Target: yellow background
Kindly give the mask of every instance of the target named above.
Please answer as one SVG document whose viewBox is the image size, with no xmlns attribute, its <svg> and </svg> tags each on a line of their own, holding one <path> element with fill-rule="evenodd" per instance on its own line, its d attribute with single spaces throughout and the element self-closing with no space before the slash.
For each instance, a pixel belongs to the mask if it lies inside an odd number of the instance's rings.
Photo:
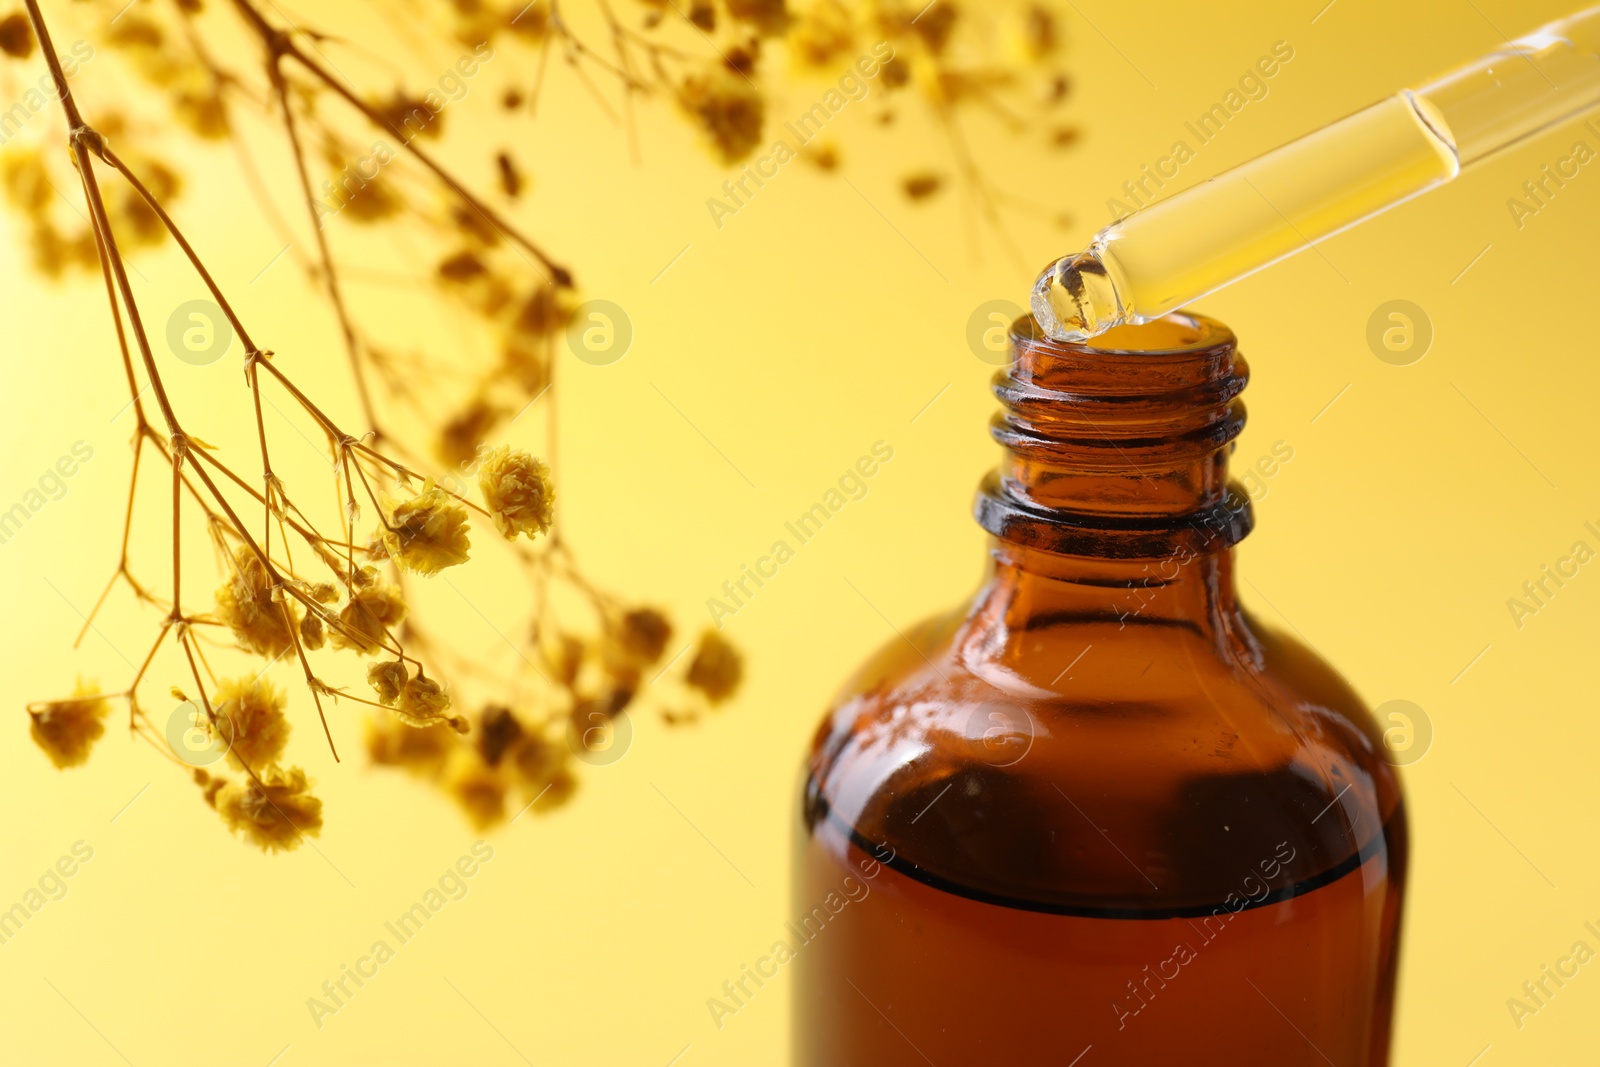
<svg viewBox="0 0 1600 1067">
<path fill-rule="evenodd" d="M 488 835 L 494 860 L 339 1013 L 315 1027 L 305 1001 L 362 954 L 477 838 L 451 806 L 408 778 L 363 767 L 358 713 L 332 717 L 346 763 L 333 765 L 298 690 L 292 756 L 318 779 L 328 825 L 313 849 L 271 859 L 229 838 L 183 778 L 113 727 L 86 769 L 57 774 L 27 738 L 24 702 L 66 692 L 78 672 L 119 687 L 157 617 L 121 592 L 78 654 L 68 644 L 113 564 L 130 425 L 107 316 L 93 283 L 53 288 L 28 275 L 19 253 L 0 257 L 5 338 L 0 505 L 10 506 L 79 438 L 96 450 L 69 488 L 0 549 L 8 727 L 0 760 L 0 906 L 10 906 L 80 838 L 95 855 L 0 953 L 0 1061 L 18 1064 L 506 1064 L 763 1065 L 783 1062 L 789 1011 L 785 973 L 719 1030 L 704 1002 L 782 935 L 798 760 L 827 697 L 851 666 L 894 631 L 968 594 L 983 572 L 984 538 L 967 514 L 976 480 L 991 463 L 989 366 L 966 346 L 967 317 L 985 300 L 1022 298 L 1033 269 L 1108 222 L 1105 202 L 1281 39 L 1295 56 L 1180 176 L 1193 182 L 1564 13 L 1559 3 L 1451 0 L 1415 4 L 1082 4 L 1067 19 L 1081 147 L 1063 154 L 974 123 L 982 166 L 1002 188 L 1071 212 L 1070 229 L 1011 214 L 1019 263 L 984 229 L 973 244 L 959 195 L 908 205 L 896 183 L 915 164 L 948 165 L 945 144 L 911 107 L 887 133 L 873 124 L 877 95 L 834 120 L 845 169 L 832 177 L 794 163 L 719 230 L 704 204 L 725 178 L 662 103 L 644 105 L 640 162 L 578 84 L 557 70 L 541 118 L 505 123 L 494 98 L 512 73 L 529 78 L 527 54 L 503 50 L 453 112 L 449 152 L 480 189 L 491 183 L 484 159 L 508 128 L 537 185 L 516 217 L 577 269 L 584 293 L 625 307 L 637 333 L 622 362 L 593 368 L 562 353 L 562 509 L 582 562 L 601 583 L 665 605 L 696 628 L 709 598 L 880 438 L 896 457 L 727 627 L 748 654 L 748 681 L 735 704 L 695 728 L 672 732 L 645 715 L 623 761 L 586 771 L 574 804 Z M 1505 201 L 1588 132 L 1575 122 L 1478 167 L 1443 189 L 1202 302 L 1239 333 L 1254 370 L 1239 468 L 1287 441 L 1295 457 L 1271 479 L 1241 561 L 1246 604 L 1309 638 L 1373 705 L 1401 697 L 1425 708 L 1435 734 L 1428 755 L 1405 771 L 1414 834 L 1394 1062 L 1407 1065 L 1594 1063 L 1600 977 L 1586 968 L 1519 1030 L 1505 1002 L 1600 922 L 1595 702 L 1600 580 L 1589 566 L 1519 630 L 1505 603 L 1600 521 L 1594 454 L 1594 240 L 1600 221 L 1600 164 L 1591 164 L 1519 231 Z M 171 142 L 191 183 L 177 215 L 279 362 L 351 420 L 356 412 L 328 308 L 287 259 L 250 284 L 281 244 L 241 190 L 229 156 Z M 510 664 L 500 637 L 526 607 L 502 579 L 503 563 L 455 572 L 472 611 L 441 586 L 423 606 L 467 643 Z M 249 457 L 238 353 L 208 368 L 163 364 L 200 435 Z M 1386 366 L 1366 346 L 1367 316 L 1390 299 L 1414 300 L 1432 318 L 1433 348 L 1412 367 Z M 441 360 L 468 343 L 450 320 L 400 290 L 366 286 L 357 300 Z M 153 320 L 200 291 L 171 247 L 135 257 Z M 431 260 L 334 226 L 335 245 L 388 269 L 426 272 Z M 277 424 L 290 477 L 323 494 L 321 459 Z M 58 38 L 103 34 L 106 11 L 53 4 Z M 771 112 L 782 119 L 811 106 L 825 83 L 785 80 Z M 132 85 L 114 58 L 96 58 L 79 84 Z M 338 3 L 314 17 L 361 33 L 363 7 Z M 394 52 L 411 85 L 429 83 L 428 59 Z M 204 548 L 196 547 L 196 591 L 212 585 Z M 535 421 L 510 439 L 540 447 Z M 144 573 L 166 573 L 153 543 Z"/>
</svg>

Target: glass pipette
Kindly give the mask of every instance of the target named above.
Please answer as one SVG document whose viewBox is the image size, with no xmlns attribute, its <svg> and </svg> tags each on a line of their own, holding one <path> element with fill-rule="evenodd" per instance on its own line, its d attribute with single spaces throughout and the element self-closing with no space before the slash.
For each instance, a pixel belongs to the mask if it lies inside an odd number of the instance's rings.
<svg viewBox="0 0 1600 1067">
<path fill-rule="evenodd" d="M 1086 250 L 1056 261 L 1038 278 L 1031 296 L 1032 307 L 1039 324 L 1056 340 L 1081 341 L 1121 324 L 1148 322 L 1451 179 L 1467 166 L 1600 103 L 1600 5 L 1547 25 L 1415 89 L 1406 90 L 1190 188 L 1134 212 L 1098 232 Z"/>
</svg>

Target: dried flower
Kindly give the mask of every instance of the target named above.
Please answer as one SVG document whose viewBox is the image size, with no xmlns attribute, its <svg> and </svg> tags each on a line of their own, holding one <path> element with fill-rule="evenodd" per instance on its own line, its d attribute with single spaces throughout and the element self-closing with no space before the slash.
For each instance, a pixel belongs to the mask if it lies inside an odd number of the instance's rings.
<svg viewBox="0 0 1600 1067">
<path fill-rule="evenodd" d="M 660 611 L 650 608 L 638 608 L 624 614 L 615 629 L 614 638 L 627 655 L 645 665 L 653 664 L 661 658 L 673 631 L 670 620 Z"/>
<path fill-rule="evenodd" d="M 814 67 L 825 67 L 850 54 L 855 48 L 855 32 L 850 12 L 837 0 L 819 0 L 807 8 L 796 20 L 787 37 L 790 50 L 800 63 Z"/>
<path fill-rule="evenodd" d="M 549 365 L 550 336 L 566 328 L 571 321 L 575 309 L 565 293 L 546 284 L 535 288 L 521 303 L 505 328 L 501 363 L 496 371 L 529 397 L 536 397 L 550 383 Z"/>
<path fill-rule="evenodd" d="M 525 183 L 523 176 L 508 152 L 502 151 L 497 154 L 496 161 L 498 174 L 502 191 L 509 199 L 516 199 L 523 190 Z"/>
<path fill-rule="evenodd" d="M 565 329 L 572 320 L 574 310 L 565 291 L 548 284 L 540 284 L 531 291 L 518 308 L 512 324 L 513 329 L 524 338 L 531 341 Z"/>
<path fill-rule="evenodd" d="M 339 208 L 355 221 L 367 223 L 388 219 L 403 210 L 405 203 L 389 181 L 381 176 L 367 178 L 357 173 L 364 164 L 352 163 L 346 166 L 336 183 L 339 187 L 334 195 Z"/>
<path fill-rule="evenodd" d="M 112 205 L 113 221 L 120 236 L 125 227 L 130 243 L 142 246 L 153 246 L 164 242 L 168 236 L 168 230 L 155 211 L 137 190 L 129 188 L 122 191 L 120 199 Z M 181 185 L 178 175 L 160 162 L 153 159 L 135 157 L 129 164 L 138 170 L 144 183 L 157 201 L 165 203 L 176 197 Z"/>
<path fill-rule="evenodd" d="M 527 452 L 502 446 L 485 454 L 479 472 L 479 484 L 485 503 L 501 533 L 511 541 L 519 533 L 525 533 L 530 539 L 549 530 L 553 520 L 554 491 L 548 466 Z"/>
<path fill-rule="evenodd" d="M 1055 127 L 1050 133 L 1050 141 L 1053 146 L 1059 148 L 1066 148 L 1075 145 L 1081 138 L 1081 131 L 1077 126 L 1066 124 Z"/>
<path fill-rule="evenodd" d="M 363 569 L 362 574 L 372 573 L 374 578 L 356 589 L 351 599 L 339 613 L 339 626 L 333 629 L 331 637 L 334 649 L 352 648 L 363 654 L 373 654 L 386 645 L 388 628 L 398 625 L 404 618 L 407 610 L 399 590 L 390 584 L 377 582 L 369 567 Z"/>
<path fill-rule="evenodd" d="M 101 696 L 97 684 L 80 682 L 76 685 L 73 698 L 39 704 L 29 708 L 31 737 L 57 767 L 63 769 L 84 764 L 93 745 L 104 733 L 104 721 L 110 710 L 108 702 Z"/>
<path fill-rule="evenodd" d="M 205 140 L 222 140 L 227 138 L 232 131 L 225 102 L 220 93 L 210 86 L 202 88 L 179 90 L 173 98 L 173 111 L 178 120 L 193 133 Z"/>
<path fill-rule="evenodd" d="M 944 183 L 943 177 L 935 173 L 923 171 L 910 174 L 903 178 L 902 185 L 906 196 L 913 201 L 920 201 L 930 198 L 942 188 Z"/>
<path fill-rule="evenodd" d="M 108 28 L 106 39 L 110 46 L 119 50 L 140 75 L 155 86 L 170 86 L 184 71 L 183 65 L 174 58 L 175 50 L 167 49 L 165 32 L 157 22 L 136 12 L 130 12 L 113 21 Z"/>
<path fill-rule="evenodd" d="M 50 207 L 54 198 L 50 175 L 42 153 L 36 149 L 12 146 L 0 159 L 0 179 L 4 185 L 7 201 L 24 215 L 36 218 Z"/>
<path fill-rule="evenodd" d="M 446 773 L 446 787 L 478 830 L 485 830 L 504 820 L 507 788 L 501 776 L 487 766 L 469 750 L 461 750 L 451 756 Z"/>
<path fill-rule="evenodd" d="M 765 113 L 765 102 L 760 92 L 745 75 L 718 66 L 687 78 L 679 89 L 679 103 L 702 129 L 719 158 L 727 166 L 746 160 L 759 145 Z"/>
<path fill-rule="evenodd" d="M 593 754 L 606 752 L 619 742 L 614 726 L 614 720 L 632 699 L 633 691 L 625 688 L 609 691 L 599 696 L 578 700 L 572 707 L 567 718 L 567 741 Z"/>
<path fill-rule="evenodd" d="M 553 669 L 557 681 L 564 687 L 570 689 L 575 683 L 581 671 L 589 649 L 588 645 L 580 638 L 572 634 L 562 633 L 557 640 L 556 648 L 547 654 L 546 659 Z"/>
<path fill-rule="evenodd" d="M 447 714 L 452 705 L 448 691 L 436 681 L 419 675 L 408 680 L 398 695 L 395 711 L 401 720 L 414 727 L 424 727 L 442 723 L 446 724 L 459 733 L 467 733 L 471 727 L 464 718 Z"/>
<path fill-rule="evenodd" d="M 301 620 L 299 628 L 302 643 L 306 648 L 314 651 L 322 648 L 326 642 L 327 636 L 326 629 L 321 617 L 314 612 L 308 612 Z"/>
<path fill-rule="evenodd" d="M 806 146 L 802 151 L 801 159 L 806 162 L 825 172 L 832 172 L 838 169 L 840 164 L 840 155 L 838 147 L 830 142 Z"/>
<path fill-rule="evenodd" d="M 424 777 L 436 777 L 441 773 L 450 754 L 457 746 L 457 733 L 448 726 L 440 725 L 418 728 L 407 725 L 389 714 L 369 719 L 366 742 L 368 755 L 375 764 L 400 767 Z"/>
<path fill-rule="evenodd" d="M 469 48 L 490 40 L 515 16 L 509 11 L 481 0 L 456 0 L 448 6 L 454 17 L 454 29 L 457 40 Z M 526 19 L 519 19 L 510 27 L 516 29 Z M 541 11 L 540 5 L 532 4 L 532 12 Z"/>
<path fill-rule="evenodd" d="M 92 234 L 85 232 L 68 238 L 46 221 L 36 221 L 29 234 L 32 265 L 48 278 L 61 278 L 70 267 L 86 268 L 98 265 L 98 253 Z"/>
<path fill-rule="evenodd" d="M 505 10 L 509 20 L 507 24 L 508 28 L 522 36 L 534 41 L 541 40 L 548 31 L 552 15 L 545 5 L 531 4 L 524 6 L 514 4 Z"/>
<path fill-rule="evenodd" d="M 239 643 L 248 650 L 273 659 L 283 655 L 294 646 L 290 620 L 296 617 L 296 609 L 275 597 L 272 576 L 251 548 L 241 545 L 234 553 L 231 578 L 215 591 L 215 601 L 219 618 L 230 627 Z"/>
<path fill-rule="evenodd" d="M 477 734 L 479 750 L 485 762 L 492 767 L 499 765 L 508 748 L 520 740 L 524 732 L 521 723 L 509 708 L 497 705 L 488 707 L 483 711 L 481 727 Z"/>
<path fill-rule="evenodd" d="M 1022 38 L 1024 50 L 1029 58 L 1036 61 L 1045 59 L 1058 51 L 1061 43 L 1061 34 L 1055 15 L 1043 5 L 1035 4 L 1029 7 L 1024 15 L 1022 27 Z"/>
<path fill-rule="evenodd" d="M 748 78 L 754 76 L 760 56 L 760 44 L 758 39 L 751 38 L 746 46 L 736 46 L 723 53 L 723 62 L 725 67 L 735 73 Z"/>
<path fill-rule="evenodd" d="M 17 12 L 0 19 L 0 51 L 13 58 L 26 59 L 31 55 L 34 47 L 34 40 L 30 24 L 24 14 Z"/>
<path fill-rule="evenodd" d="M 203 798 L 207 804 L 215 810 L 217 806 L 217 796 L 228 783 L 227 779 L 210 775 L 202 769 L 196 769 L 194 773 L 194 779 L 197 785 L 201 787 Z"/>
<path fill-rule="evenodd" d="M 304 771 L 297 767 L 286 769 L 272 767 L 258 773 L 260 779 L 248 778 L 241 782 L 225 784 L 214 796 L 214 806 L 231 831 L 243 831 L 250 840 L 267 852 L 289 851 L 298 847 L 304 836 L 318 836 L 322 825 L 322 801 L 310 793 L 310 783 Z"/>
<path fill-rule="evenodd" d="M 736 648 L 715 630 L 707 628 L 702 634 L 686 678 L 687 685 L 702 692 L 711 703 L 716 704 L 726 700 L 737 688 L 743 676 L 742 657 Z"/>
<path fill-rule="evenodd" d="M 435 451 L 441 461 L 453 466 L 464 467 L 472 461 L 489 433 L 505 413 L 481 395 L 473 399 L 464 410 L 449 420 L 441 429 Z"/>
<path fill-rule="evenodd" d="M 904 87 L 912 80 L 912 67 L 903 57 L 895 56 L 883 64 L 879 78 L 886 90 L 892 90 Z M 892 115 L 885 115 L 884 123 L 892 122 Z"/>
<path fill-rule="evenodd" d="M 465 562 L 468 558 L 469 542 L 466 510 L 445 491 L 429 481 L 421 494 L 405 502 L 396 503 L 384 496 L 383 503 L 390 516 L 383 529 L 383 540 L 391 558 L 406 569 L 422 575 L 432 575 L 445 568 Z"/>
<path fill-rule="evenodd" d="M 924 4 L 919 0 L 881 0 L 876 6 L 875 16 L 880 34 L 890 38 L 897 38 L 908 35 L 918 37 L 930 55 L 937 56 L 943 52 L 949 42 L 960 13 L 957 4 L 945 0 L 939 3 Z"/>
<path fill-rule="evenodd" d="M 758 32 L 770 36 L 779 36 L 788 28 L 790 19 L 785 0 L 725 0 L 729 15 L 736 20 L 746 23 L 756 28 Z"/>
<path fill-rule="evenodd" d="M 456 229 L 476 243 L 486 247 L 491 247 L 500 243 L 502 234 L 491 221 L 477 211 L 458 205 L 450 211 L 450 219 Z M 503 281 L 497 277 L 496 282 Z"/>
<path fill-rule="evenodd" d="M 519 740 L 511 752 L 508 762 L 522 789 L 529 798 L 534 810 L 543 811 L 556 807 L 568 800 L 577 788 L 577 781 L 570 768 L 570 753 L 565 744 L 553 742 L 538 734 L 528 733 Z"/>
<path fill-rule="evenodd" d="M 402 92 L 396 92 L 391 98 L 373 104 L 373 109 L 396 135 L 408 140 L 419 136 L 436 140 L 443 132 L 443 111 L 433 109 L 425 99 L 409 96 Z"/>
<path fill-rule="evenodd" d="M 379 703 L 387 707 L 392 707 L 398 699 L 408 680 L 408 669 L 403 661 L 398 659 L 374 662 L 369 665 L 367 671 L 367 681 L 375 689 Z"/>
<path fill-rule="evenodd" d="M 474 251 L 464 250 L 447 257 L 439 263 L 436 269 L 440 280 L 458 284 L 471 282 L 489 273 L 486 265 Z"/>
<path fill-rule="evenodd" d="M 219 739 L 228 746 L 227 757 L 230 763 L 242 770 L 263 767 L 276 763 L 286 746 L 291 726 L 284 714 L 285 696 L 269 682 L 259 678 L 221 679 L 211 702 L 217 718 L 215 725 Z"/>
</svg>

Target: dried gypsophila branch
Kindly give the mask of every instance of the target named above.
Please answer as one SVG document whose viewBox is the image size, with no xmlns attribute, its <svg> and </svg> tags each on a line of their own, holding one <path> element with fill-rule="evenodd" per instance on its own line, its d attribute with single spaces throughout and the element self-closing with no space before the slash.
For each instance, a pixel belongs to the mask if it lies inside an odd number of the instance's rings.
<svg viewBox="0 0 1600 1067">
<path fill-rule="evenodd" d="M 179 639 L 193 667 L 193 650 L 189 644 L 188 627 L 191 621 L 183 612 L 179 595 L 181 587 L 181 491 L 184 485 L 184 464 L 191 451 L 190 441 L 181 428 L 151 354 L 148 342 L 106 214 L 90 155 L 96 156 L 123 174 L 158 213 L 210 289 L 244 343 L 249 354 L 247 361 L 251 387 L 255 403 L 267 494 L 263 501 L 267 514 L 266 532 L 269 539 L 275 493 L 281 492 L 281 486 L 272 473 L 264 429 L 260 420 L 260 387 L 256 371 L 263 357 L 210 275 L 181 233 L 142 184 L 110 150 L 99 135 L 84 123 L 56 57 L 35 0 L 29 0 L 28 9 L 35 33 L 44 49 L 71 129 L 71 147 L 84 184 L 85 193 L 94 219 L 97 244 L 109 275 L 114 275 L 127 314 L 139 346 L 147 377 L 161 410 L 168 431 L 164 440 L 149 422 L 138 389 L 131 388 L 136 415 L 136 440 L 142 443 L 147 437 L 154 439 L 169 460 L 173 473 L 173 597 L 172 608 L 157 640 L 157 648 L 173 624 L 179 626 Z M 200 463 L 192 467 L 216 502 L 227 514 L 233 532 L 245 541 L 253 554 L 252 561 L 260 567 L 272 584 L 273 599 L 278 601 L 286 623 L 291 617 L 291 608 L 281 597 L 281 591 L 302 599 L 309 605 L 314 603 L 293 585 L 284 585 L 284 576 L 277 570 L 266 549 L 252 540 L 228 502 Z M 321 715 L 320 684 L 312 673 L 293 628 L 289 632 L 306 673 L 307 682 L 317 700 Z M 126 340 L 121 327 L 121 313 L 113 302 L 125 359 L 129 364 L 130 387 L 137 385 L 127 357 Z M 137 678 L 125 694 L 133 714 L 137 713 Z M 215 713 L 204 693 L 204 687 L 195 670 L 195 680 L 206 703 L 207 718 L 215 723 Z M 313 413 L 334 435 L 338 430 L 314 405 L 309 405 Z M 127 532 L 125 527 L 123 552 L 119 565 L 119 573 L 126 572 L 126 550 Z M 193 454 L 214 462 L 201 445 Z M 214 524 L 222 521 L 205 505 Z M 294 390 L 300 402 L 308 404 L 303 395 Z M 338 628 L 345 629 L 344 623 L 335 623 Z M 135 584 L 136 590 L 143 594 L 143 589 Z M 94 721 L 92 715 L 83 721 Z"/>
<path fill-rule="evenodd" d="M 202 698 L 205 724 L 225 737 L 249 781 L 236 787 L 196 770 L 205 797 L 235 829 L 243 829 L 264 849 L 289 848 L 320 827 L 320 808 L 302 771 L 275 765 L 288 731 L 275 697 L 259 695 L 259 685 L 223 681 L 214 706 L 199 669 L 211 673 L 191 628 L 218 621 L 185 613 L 181 606 L 181 497 L 186 490 L 204 512 L 214 540 L 224 549 L 234 540 L 233 579 L 219 591 L 217 607 L 242 643 L 277 660 L 293 648 L 321 714 L 321 696 L 345 696 L 312 673 L 305 647 L 319 648 L 327 625 L 337 646 L 395 653 L 394 663 L 369 675 L 381 698 L 374 706 L 392 705 L 405 722 L 421 728 L 440 721 L 464 730 L 466 721 L 446 715 L 450 701 L 442 686 L 423 674 L 421 661 L 407 655 L 365 599 L 376 578 L 371 568 L 354 568 L 353 520 L 340 543 L 324 538 L 292 501 L 272 469 L 261 409 L 259 370 L 263 366 L 324 429 L 339 458 L 350 507 L 355 508 L 352 469 L 379 513 L 386 551 L 402 565 L 426 573 L 465 559 L 463 497 L 427 484 L 420 496 L 396 506 L 374 490 L 371 479 L 388 475 L 404 482 L 416 476 L 407 466 L 343 432 L 258 349 L 202 262 L 154 195 L 79 115 L 56 62 L 51 62 L 72 130 L 71 145 L 95 222 L 94 234 L 136 414 L 135 463 L 118 567 L 106 592 L 123 576 L 142 599 L 155 600 L 133 577 L 127 566 L 127 545 L 142 446 L 149 439 L 173 471 L 173 596 L 170 610 L 144 663 L 124 694 L 130 706 L 130 728 L 152 744 L 158 735 L 138 705 L 138 687 L 168 632 L 174 632 Z M 169 231 L 212 293 L 246 348 L 246 377 L 251 388 L 264 474 L 263 492 L 257 492 L 212 455 L 207 445 L 182 430 L 155 367 L 93 168 L 95 158 L 123 175 Z M 543 532 L 550 527 L 548 474 L 529 457 L 502 453 L 491 457 L 480 480 L 504 534 Z M 55 755 L 86 753 L 92 731 L 73 724 L 99 718 L 82 710 L 104 708 L 104 701 L 83 698 L 31 707 L 37 740 Z M 321 561 L 343 580 L 351 603 L 336 617 L 320 606 L 338 595 L 330 583 L 310 584 L 273 558 L 271 533 L 274 523 L 303 537 Z M 537 734 L 522 740 L 515 766 L 543 782 L 536 802 L 568 778 Z M 263 537 L 255 541 L 210 473 L 208 466 L 263 505 Z M 145 412 L 123 326 L 125 312 L 168 431 L 158 432 Z M 507 709 L 493 708 L 496 741 L 480 747 L 492 766 L 505 751 Z M 662 621 L 631 654 L 659 658 L 670 628 Z M 456 791 L 475 814 L 486 814 L 482 782 Z M 637 611 L 622 616 L 624 634 L 651 614 Z M 36 6 L 29 7 L 49 56 L 55 58 Z M 710 684 L 704 690 L 712 701 L 727 695 Z M 271 714 L 241 715 L 252 706 L 267 706 Z M 261 731 L 276 731 L 274 744 L 261 744 Z M 737 660 L 722 670 L 724 680 L 737 674 Z M 399 599 L 383 595 L 388 615 Z M 272 759 L 259 773 L 251 764 Z M 206 492 L 185 472 L 186 463 Z"/>
</svg>

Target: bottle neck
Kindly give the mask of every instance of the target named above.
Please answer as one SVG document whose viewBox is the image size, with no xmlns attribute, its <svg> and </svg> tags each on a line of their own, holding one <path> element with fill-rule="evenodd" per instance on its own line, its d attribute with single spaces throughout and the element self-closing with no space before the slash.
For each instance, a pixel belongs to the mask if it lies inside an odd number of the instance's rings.
<svg viewBox="0 0 1600 1067">
<path fill-rule="evenodd" d="M 982 482 L 976 506 L 977 519 L 994 537 L 994 578 L 985 599 L 1008 633 L 1039 626 L 1042 620 L 1113 622 L 1117 625 L 1183 625 L 1220 639 L 1236 612 L 1232 547 L 1248 533 L 1253 519 L 1247 494 L 1227 481 L 1227 457 L 1245 421 L 1241 391 L 1249 375 L 1231 330 L 1203 316 L 1178 314 L 1141 326 L 1117 328 L 1087 344 L 1054 342 L 1026 318 L 1012 328 L 1013 363 L 993 383 L 1002 408 L 990 428 L 1003 449 L 1000 466 Z"/>
<path fill-rule="evenodd" d="M 1035 550 L 998 540 L 993 545 L 988 598 L 1008 630 L 1019 631 L 1057 623 L 1108 623 L 1121 630 L 1133 625 L 1169 625 L 1191 627 L 1213 637 L 1225 630 L 1237 606 L 1233 577 L 1234 556 L 1232 549 L 1147 560 L 1111 560 L 1064 556 Z"/>
</svg>

